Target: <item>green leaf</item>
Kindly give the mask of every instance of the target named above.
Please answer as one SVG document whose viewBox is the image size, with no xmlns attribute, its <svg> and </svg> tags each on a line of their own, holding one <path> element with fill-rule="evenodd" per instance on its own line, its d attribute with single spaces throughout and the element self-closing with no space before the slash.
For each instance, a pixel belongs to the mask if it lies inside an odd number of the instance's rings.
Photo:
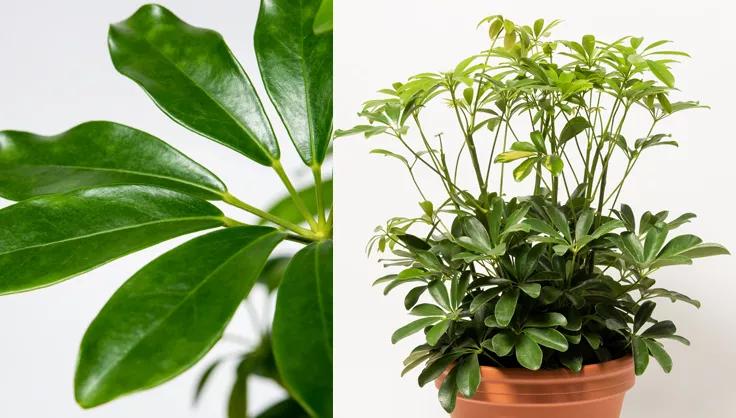
<svg viewBox="0 0 736 418">
<path fill-rule="evenodd" d="M 411 322 L 400 328 L 393 333 L 391 339 L 392 343 L 395 344 L 407 337 L 425 329 L 427 327 L 433 325 L 438 322 L 441 318 L 433 317 L 426 317 Z"/>
<path fill-rule="evenodd" d="M 509 325 L 514 314 L 519 296 L 519 288 L 513 288 L 504 292 L 501 296 L 495 307 L 495 316 L 497 321 L 501 326 L 505 327 Z"/>
<path fill-rule="evenodd" d="M 255 50 L 261 74 L 266 90 L 282 120 L 298 152 L 305 163 L 311 166 L 322 164 L 330 144 L 333 116 L 332 93 L 333 62 L 332 57 L 333 36 L 331 30 L 316 34 L 313 30 L 318 11 L 322 5 L 322 0 L 304 0 L 297 2 L 286 0 L 262 0 L 254 36 Z"/>
<path fill-rule="evenodd" d="M 569 352 L 564 353 L 560 354 L 560 361 L 564 366 L 573 371 L 577 373 L 581 371 L 583 366 L 583 360 L 582 355 L 576 354 Z"/>
<path fill-rule="evenodd" d="M 156 386 L 182 373 L 202 358 L 220 338 L 226 326 L 245 296 L 249 293 L 272 250 L 284 238 L 284 234 L 273 228 L 246 226 L 220 230 L 197 238 L 168 252 L 147 265 L 132 277 L 114 294 L 89 327 L 82 341 L 75 381 L 75 394 L 79 405 L 88 408 L 105 403 L 125 394 Z"/>
<path fill-rule="evenodd" d="M 526 327 L 545 327 L 566 326 L 568 322 L 564 315 L 559 313 L 553 312 L 551 313 L 546 313 L 534 315 L 527 320 L 524 325 Z"/>
<path fill-rule="evenodd" d="M 30 290 L 51 285 L 78 275 L 120 257 L 180 235 L 224 225 L 224 218 L 221 211 L 208 202 L 173 191 L 150 186 L 113 186 L 101 188 L 88 189 L 57 195 L 47 195 L 24 201 L 0 210 L 0 295 Z"/>
<path fill-rule="evenodd" d="M 309 416 L 298 403 L 293 399 L 286 399 L 269 407 L 254 418 L 309 418 Z"/>
<path fill-rule="evenodd" d="M 333 343 L 332 328 L 332 287 L 333 245 L 331 240 L 311 244 L 300 250 L 293 258 L 284 276 L 284 280 L 279 288 L 273 324 L 273 348 L 279 372 L 290 394 L 313 416 L 324 417 L 332 416 L 332 374 L 324 372 L 332 370 Z"/>
<path fill-rule="evenodd" d="M 63 193 L 78 189 L 123 184 L 144 184 L 164 187 L 209 200 L 220 199 L 227 188 L 218 178 L 206 169 L 157 138 L 139 130 L 112 122 L 99 121 L 84 123 L 58 135 L 44 136 L 26 132 L 10 131 L 0 132 L 0 195 L 11 200 L 22 200 L 44 194 Z"/>
<path fill-rule="evenodd" d="M 495 288 L 486 290 L 474 297 L 471 303 L 470 308 L 470 312 L 473 313 L 477 312 L 480 308 L 501 293 L 502 289 L 497 287 Z"/>
<path fill-rule="evenodd" d="M 430 294 L 436 302 L 446 309 L 450 309 L 450 304 L 449 295 L 446 287 L 444 283 L 440 280 L 433 280 L 428 286 L 428 290 Z"/>
<path fill-rule="evenodd" d="M 516 358 L 520 365 L 530 370 L 537 370 L 541 367 L 542 361 L 542 351 L 538 344 L 527 335 L 522 334 L 518 336 L 515 346 L 516 348 Z"/>
<path fill-rule="evenodd" d="M 422 371 L 418 377 L 419 386 L 423 387 L 428 383 L 438 378 L 461 354 L 456 353 L 449 353 L 437 359 L 430 364 Z"/>
<path fill-rule="evenodd" d="M 316 13 L 313 25 L 313 30 L 316 35 L 320 35 L 333 30 L 333 0 L 322 0 L 320 7 Z"/>
<path fill-rule="evenodd" d="M 518 285 L 519 289 L 520 289 L 529 296 L 536 299 L 540 296 L 541 290 L 541 285 L 538 283 L 523 283 Z"/>
<path fill-rule="evenodd" d="M 551 172 L 553 176 L 557 176 L 561 174 L 564 168 L 564 164 L 562 160 L 559 156 L 555 155 L 549 155 L 544 160 L 544 164 L 545 168 Z"/>
<path fill-rule="evenodd" d="M 589 209 L 585 209 L 580 215 L 576 222 L 575 229 L 575 240 L 577 241 L 584 236 L 587 235 L 593 223 L 595 215 L 593 211 Z"/>
<path fill-rule="evenodd" d="M 287 195 L 272 205 L 267 211 L 272 214 L 295 224 L 300 224 L 305 222 L 304 218 L 299 209 L 295 206 L 291 197 Z M 316 187 L 313 185 L 299 191 L 298 195 L 310 213 L 317 214 Z M 331 207 L 333 202 L 333 180 L 329 179 L 324 181 L 322 185 L 323 191 L 323 206 L 327 208 Z M 268 221 L 261 219 L 260 224 L 266 224 Z"/>
<path fill-rule="evenodd" d="M 411 310 L 410 314 L 417 316 L 430 316 L 445 317 L 445 311 L 441 308 L 435 305 L 423 303 L 416 306 Z"/>
<path fill-rule="evenodd" d="M 673 363 L 671 358 L 661 344 L 656 341 L 648 339 L 643 339 L 650 353 L 660 365 L 665 372 L 666 373 L 670 373 L 672 369 Z"/>
<path fill-rule="evenodd" d="M 514 347 L 515 343 L 515 337 L 512 333 L 508 332 L 502 332 L 493 336 L 491 340 L 491 348 L 493 352 L 502 357 L 507 355 L 511 352 Z"/>
<path fill-rule="evenodd" d="M 450 320 L 444 319 L 433 326 L 427 333 L 426 338 L 428 345 L 435 346 L 441 338 L 446 332 L 451 322 Z"/>
<path fill-rule="evenodd" d="M 676 328 L 673 322 L 668 320 L 658 322 L 651 326 L 641 334 L 642 337 L 657 338 L 665 337 L 673 335 L 676 333 Z"/>
<path fill-rule="evenodd" d="M 577 116 L 569 120 L 563 128 L 560 134 L 559 139 L 560 144 L 563 144 L 576 136 L 581 133 L 586 129 L 590 128 L 590 125 L 586 118 L 581 116 Z"/>
<path fill-rule="evenodd" d="M 644 339 L 636 336 L 633 336 L 631 341 L 635 367 L 635 374 L 638 376 L 643 374 L 647 367 L 649 363 L 649 351 L 646 343 Z"/>
<path fill-rule="evenodd" d="M 444 410 L 450 413 L 455 409 L 458 389 L 457 386 L 457 378 L 458 370 L 455 366 L 447 375 L 440 386 L 438 394 L 439 401 Z"/>
<path fill-rule="evenodd" d="M 523 332 L 524 334 L 540 345 L 553 349 L 557 351 L 564 352 L 568 350 L 568 344 L 567 340 L 563 334 L 556 330 L 551 328 L 526 328 Z"/>
<path fill-rule="evenodd" d="M 533 170 L 537 160 L 536 158 L 529 158 L 517 166 L 513 171 L 513 176 L 516 181 L 521 181 L 530 175 Z"/>
<path fill-rule="evenodd" d="M 703 243 L 699 237 L 692 235 L 681 235 L 674 238 L 667 243 L 657 256 L 658 259 L 671 258 L 682 256 L 690 258 L 694 258 L 718 255 L 725 255 L 729 254 L 728 250 L 719 244 Z"/>
<path fill-rule="evenodd" d="M 635 334 L 638 330 L 650 319 L 652 313 L 657 304 L 651 301 L 645 301 L 639 308 L 635 315 L 634 319 L 633 330 Z"/>
<path fill-rule="evenodd" d="M 458 370 L 457 375 L 457 387 L 460 393 L 467 398 L 470 398 L 474 396 L 480 384 L 481 378 L 481 374 L 479 360 L 477 354 L 471 354 L 457 367 Z"/>
<path fill-rule="evenodd" d="M 164 7 L 157 5 L 145 5 L 128 19 L 110 26 L 108 38 L 110 53 L 116 69 L 140 85 L 164 112 L 178 123 L 200 134 L 223 144 L 264 165 L 269 165 L 280 156 L 278 144 L 262 105 L 249 79 L 221 37 L 217 32 L 188 25 Z"/>
<path fill-rule="evenodd" d="M 505 163 L 514 161 L 519 159 L 526 158 L 533 156 L 537 154 L 536 152 L 524 151 L 508 151 L 498 155 L 495 159 L 495 162 L 501 163 Z"/>
<path fill-rule="evenodd" d="M 675 78 L 666 66 L 666 65 L 659 61 L 647 60 L 646 62 L 652 74 L 661 81 L 669 88 L 674 88 Z"/>
</svg>

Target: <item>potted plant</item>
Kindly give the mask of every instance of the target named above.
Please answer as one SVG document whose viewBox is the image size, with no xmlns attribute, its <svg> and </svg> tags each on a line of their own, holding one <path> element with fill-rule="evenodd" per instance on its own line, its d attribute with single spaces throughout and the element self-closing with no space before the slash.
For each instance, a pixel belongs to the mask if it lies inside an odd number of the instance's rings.
<svg viewBox="0 0 736 418">
<path fill-rule="evenodd" d="M 297 191 L 281 162 L 280 145 L 261 101 L 243 69 L 218 32 L 189 25 L 160 5 L 144 5 L 131 17 L 110 27 L 108 41 L 114 68 L 137 83 L 167 115 L 182 126 L 232 149 L 255 163 L 272 168 L 289 195 L 265 211 L 231 194 L 215 174 L 152 135 L 111 121 L 88 122 L 52 137 L 17 131 L 0 131 L 0 196 L 18 202 L 0 210 L 0 295 L 23 292 L 56 284 L 141 249 L 194 231 L 208 231 L 148 263 L 115 293 L 92 322 L 82 340 L 74 382 L 76 400 L 83 408 L 92 408 L 128 394 L 160 385 L 192 367 L 217 343 L 233 315 L 258 281 L 277 293 L 274 321 L 257 346 L 238 357 L 237 376 L 229 400 L 228 417 L 247 418 L 247 383 L 250 375 L 262 375 L 288 390 L 289 397 L 257 415 L 261 417 L 332 417 L 331 307 L 332 247 L 331 181 L 323 166 L 330 150 L 332 123 L 332 0 L 305 0 L 296 5 L 284 0 L 263 0 L 255 29 L 254 46 L 265 89 L 301 159 L 314 180 L 310 187 Z M 226 214 L 213 201 L 256 215 L 260 224 L 250 226 Z M 206 370 L 197 389 L 198 395 L 215 367 Z M 275 249 L 288 241 L 293 244 L 274 254 Z M 271 181 L 263 177 L 243 181 Z"/>
<path fill-rule="evenodd" d="M 668 373 L 673 363 L 663 343 L 668 340 L 689 344 L 688 340 L 678 335 L 674 324 L 655 313 L 656 300 L 682 301 L 699 308 L 699 301 L 659 286 L 654 276 L 661 268 L 690 263 L 696 258 L 728 253 L 726 248 L 674 230 L 696 216 L 689 213 L 673 217 L 667 211 L 645 212 L 638 217 L 629 205 L 618 203 L 624 186 L 639 159 L 664 146 L 678 146 L 669 134 L 660 131 L 661 122 L 685 110 L 705 107 L 696 102 L 671 100 L 676 82 L 669 66 L 686 53 L 668 49 L 666 41 L 647 42 L 631 35 L 608 43 L 588 34 L 577 40 L 552 40 L 548 38 L 557 21 L 518 25 L 498 15 L 481 21 L 488 26 L 489 48 L 464 60 L 447 72 L 423 73 L 383 90 L 380 98 L 366 102 L 359 115 L 369 121 L 337 135 L 364 133 L 366 137 L 385 135 L 395 138 L 398 150 L 375 149 L 374 153 L 394 158 L 407 168 L 420 196 L 420 215 L 390 219 L 370 242 L 369 249 L 393 254 L 385 263 L 402 269 L 377 280 L 387 294 L 399 287 L 407 289 L 404 306 L 416 319 L 395 331 L 392 343 L 421 332 L 426 339 L 407 356 L 402 375 L 420 366 L 419 385 L 437 382 L 440 404 L 456 418 L 497 417 L 618 418 L 624 396 L 653 358 Z M 444 109 L 457 125 L 435 136 L 426 130 L 426 114 Z M 443 197 L 433 200 L 422 187 L 427 174 L 443 188 Z M 529 192 L 508 196 L 508 178 L 527 185 Z M 471 169 L 471 176 L 458 176 L 459 169 Z"/>
</svg>

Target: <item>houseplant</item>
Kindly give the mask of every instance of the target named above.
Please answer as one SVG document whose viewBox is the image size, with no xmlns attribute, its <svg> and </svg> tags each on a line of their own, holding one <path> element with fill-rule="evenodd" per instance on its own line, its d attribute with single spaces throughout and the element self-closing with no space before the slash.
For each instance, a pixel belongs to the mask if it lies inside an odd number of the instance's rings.
<svg viewBox="0 0 736 418">
<path fill-rule="evenodd" d="M 664 267 L 691 263 L 694 258 L 729 253 L 726 249 L 689 234 L 675 235 L 674 230 L 695 217 L 689 213 L 672 218 L 667 211 L 645 212 L 637 218 L 629 205 L 619 203 L 620 195 L 639 158 L 665 146 L 677 146 L 668 133 L 660 133 L 660 122 L 685 110 L 704 107 L 693 101 L 672 101 L 675 79 L 669 67 L 686 53 L 667 49 L 668 41 L 647 42 L 631 35 L 608 43 L 587 34 L 577 41 L 548 39 L 557 21 L 518 25 L 500 16 L 491 16 L 480 22 L 488 27 L 489 49 L 463 60 L 452 71 L 419 74 L 383 90 L 380 98 L 366 102 L 359 115 L 369 122 L 336 134 L 394 137 L 396 149 L 377 149 L 372 152 L 394 158 L 407 168 L 421 198 L 419 215 L 389 219 L 370 242 L 369 249 L 393 254 L 383 262 L 403 269 L 376 280 L 388 293 L 399 287 L 406 289 L 405 308 L 418 318 L 394 332 L 393 343 L 422 331 L 426 339 L 405 359 L 402 375 L 420 366 L 419 385 L 436 381 L 441 405 L 455 417 L 618 417 L 625 393 L 653 359 L 668 373 L 673 365 L 663 343 L 666 339 L 690 344 L 676 333 L 675 324 L 655 314 L 656 299 L 680 301 L 699 307 L 698 301 L 658 285 L 653 273 Z M 435 135 L 426 129 L 428 116 L 447 111 L 456 125 Z M 516 197 L 507 195 L 509 177 L 528 186 L 530 191 Z M 429 177 L 444 191 L 440 199 L 428 194 L 423 180 Z M 458 176 L 467 167 L 471 175 Z"/>
<path fill-rule="evenodd" d="M 114 122 L 91 121 L 51 137 L 16 131 L 0 131 L 0 196 L 18 202 L 0 210 L 0 294 L 22 292 L 56 284 L 138 250 L 194 231 L 208 231 L 146 264 L 114 294 L 88 328 L 81 345 L 75 379 L 75 399 L 84 408 L 94 407 L 130 393 L 160 385 L 185 371 L 202 358 L 219 339 L 236 310 L 258 280 L 277 292 L 274 322 L 256 349 L 242 355 L 230 400 L 229 417 L 247 417 L 247 377 L 258 373 L 287 388 L 290 397 L 258 415 L 264 417 L 331 417 L 331 286 L 332 247 L 331 182 L 322 168 L 330 147 L 332 124 L 332 63 L 331 1 L 307 0 L 295 5 L 283 0 L 262 0 L 254 37 L 255 50 L 264 86 L 301 159 L 314 176 L 313 187 L 298 192 L 280 161 L 280 145 L 250 80 L 217 32 L 188 25 L 162 6 L 147 4 L 126 20 L 110 26 L 108 41 L 114 68 L 137 83 L 169 117 L 189 129 L 226 146 L 261 165 L 271 167 L 289 195 L 270 210 L 262 210 L 234 196 L 214 174 L 154 136 Z M 228 204 L 260 217 L 264 225 L 247 225 L 226 215 L 212 201 Z M 288 240 L 302 247 L 295 255 L 273 254 L 275 248 Z"/>
</svg>

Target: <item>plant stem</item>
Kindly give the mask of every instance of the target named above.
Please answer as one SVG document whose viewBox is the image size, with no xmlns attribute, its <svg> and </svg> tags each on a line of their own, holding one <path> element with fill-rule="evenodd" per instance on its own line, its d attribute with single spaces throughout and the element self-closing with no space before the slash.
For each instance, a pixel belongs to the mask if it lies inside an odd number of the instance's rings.
<svg viewBox="0 0 736 418">
<path fill-rule="evenodd" d="M 318 223 L 320 230 L 324 228 L 326 224 L 324 209 L 324 194 L 322 176 L 321 169 L 321 165 L 315 164 L 311 167 L 313 175 L 315 184 L 315 194 L 317 213 L 318 219 Z"/>
<path fill-rule="evenodd" d="M 319 227 L 296 190 L 290 180 L 279 160 L 272 160 L 272 167 L 277 174 L 288 191 L 296 208 L 302 215 L 314 232 L 319 232 Z"/>
<path fill-rule="evenodd" d="M 246 211 L 280 226 L 305 238 L 313 241 L 321 238 L 313 232 L 272 214 L 269 213 L 244 202 L 226 191 L 223 195 L 223 201 L 233 206 L 237 207 Z M 226 226 L 233 226 L 246 225 L 235 220 L 226 217 Z"/>
</svg>

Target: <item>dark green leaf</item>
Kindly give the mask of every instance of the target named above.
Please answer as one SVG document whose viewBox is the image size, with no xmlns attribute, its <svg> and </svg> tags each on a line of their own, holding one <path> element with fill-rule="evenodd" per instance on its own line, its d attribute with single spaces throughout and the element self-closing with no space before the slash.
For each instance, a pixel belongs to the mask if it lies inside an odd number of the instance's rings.
<svg viewBox="0 0 736 418">
<path fill-rule="evenodd" d="M 273 325 L 273 347 L 279 372 L 291 395 L 313 416 L 324 417 L 332 416 L 332 374 L 324 372 L 332 370 L 333 341 L 332 330 L 332 317 L 333 248 L 332 241 L 325 241 L 311 244 L 299 251 L 293 258 L 284 276 L 284 280 L 279 288 Z M 294 355 L 297 348 L 299 355 Z"/>
<path fill-rule="evenodd" d="M 646 369 L 649 363 L 649 351 L 646 343 L 644 339 L 633 335 L 632 340 L 632 347 L 635 366 L 635 372 L 637 376 L 642 375 Z"/>
<path fill-rule="evenodd" d="M 451 321 L 446 319 L 443 319 L 432 327 L 427 333 L 426 338 L 428 345 L 435 346 L 443 335 L 444 335 L 450 325 Z"/>
<path fill-rule="evenodd" d="M 456 366 L 447 374 L 440 387 L 438 394 L 439 401 L 444 410 L 450 413 L 455 409 L 458 389 L 457 386 L 457 377 L 458 369 Z"/>
<path fill-rule="evenodd" d="M 311 166 L 321 164 L 328 150 L 331 137 L 333 115 L 332 96 L 332 31 L 324 31 L 319 34 L 314 33 L 315 18 L 323 0 L 304 0 L 297 2 L 286 0 L 262 0 L 254 37 L 255 49 L 263 82 L 269 95 L 286 127 L 297 150 L 305 163 Z"/>
<path fill-rule="evenodd" d="M 515 346 L 516 348 L 516 358 L 520 365 L 530 370 L 537 370 L 541 367 L 542 361 L 542 350 L 536 342 L 526 335 L 522 335 L 518 336 Z"/>
<path fill-rule="evenodd" d="M 480 384 L 481 376 L 480 366 L 477 354 L 471 354 L 465 358 L 465 360 L 456 368 L 458 369 L 457 376 L 457 387 L 460 393 L 467 398 L 474 396 Z"/>
<path fill-rule="evenodd" d="M 514 314 L 519 296 L 519 288 L 513 288 L 504 292 L 501 296 L 495 307 L 495 317 L 497 321 L 501 326 L 505 327 L 509 325 Z"/>
<path fill-rule="evenodd" d="M 540 345 L 562 352 L 567 351 L 568 347 L 568 343 L 567 340 L 563 334 L 556 330 L 551 328 L 526 328 L 523 332 L 524 334 Z"/>
<path fill-rule="evenodd" d="M 219 339 L 238 306 L 251 289 L 273 248 L 284 238 L 284 234 L 272 228 L 247 226 L 220 230 L 197 238 L 163 255 L 150 263 L 128 280 L 111 298 L 89 327 L 82 341 L 75 381 L 75 394 L 80 405 L 87 408 L 99 405 L 125 394 L 158 385 L 182 373 L 203 357 Z"/>
<path fill-rule="evenodd" d="M 248 418 L 248 380 L 250 373 L 248 359 L 246 359 L 239 366 L 236 373 L 236 379 L 232 387 L 228 401 L 228 418 Z"/>
<path fill-rule="evenodd" d="M 633 329 L 634 333 L 638 332 L 638 331 L 649 319 L 657 304 L 651 301 L 646 301 L 641 305 L 636 313 L 634 320 L 634 325 Z"/>
<path fill-rule="evenodd" d="M 507 355 L 511 352 L 514 347 L 515 343 L 515 336 L 509 332 L 502 332 L 493 336 L 491 340 L 491 350 L 499 356 L 503 357 Z"/>
<path fill-rule="evenodd" d="M 670 373 L 672 369 L 673 363 L 671 358 L 661 344 L 656 341 L 648 339 L 644 339 L 645 342 L 650 354 L 652 355 L 666 373 Z"/>
<path fill-rule="evenodd" d="M 568 324 L 567 320 L 563 314 L 557 313 L 544 313 L 531 316 L 524 324 L 525 327 L 546 327 L 565 326 Z"/>
<path fill-rule="evenodd" d="M 277 289 L 281 282 L 286 269 L 291 259 L 291 256 L 276 256 L 268 260 L 263 269 L 258 279 L 258 283 L 264 284 L 270 293 Z"/>
<path fill-rule="evenodd" d="M 456 353 L 450 353 L 439 358 L 430 364 L 422 371 L 418 377 L 418 382 L 421 387 L 438 378 L 460 355 Z"/>
<path fill-rule="evenodd" d="M 279 158 L 279 146 L 261 103 L 249 79 L 219 34 L 213 31 L 188 25 L 164 7 L 157 5 L 145 5 L 126 21 L 111 25 L 108 38 L 110 53 L 116 69 L 139 84 L 165 113 L 177 122 L 194 131 L 223 144 L 264 165 L 271 165 L 273 159 Z"/>
<path fill-rule="evenodd" d="M 658 322 L 651 326 L 642 333 L 642 337 L 657 338 L 664 337 L 672 335 L 676 333 L 676 328 L 673 322 L 668 320 Z"/>
<path fill-rule="evenodd" d="M 395 344 L 407 337 L 421 331 L 427 327 L 433 325 L 438 322 L 441 318 L 433 317 L 428 317 L 426 318 L 422 318 L 411 322 L 400 328 L 393 333 L 391 339 L 392 343 Z"/>
<path fill-rule="evenodd" d="M 587 119 L 581 116 L 577 116 L 569 120 L 563 128 L 560 134 L 559 139 L 560 143 L 562 144 L 576 136 L 581 133 L 586 129 L 590 127 L 590 125 Z"/>
<path fill-rule="evenodd" d="M 227 189 L 220 180 L 206 169 L 157 138 L 146 133 L 117 123 L 100 121 L 84 123 L 58 135 L 43 136 L 25 132 L 11 131 L 0 132 L 0 195 L 12 200 L 23 200 L 39 195 L 70 192 L 77 189 L 122 184 L 144 184 L 164 187 L 210 200 L 220 199 Z"/>
<path fill-rule="evenodd" d="M 40 196 L 0 210 L 0 294 L 20 292 L 50 285 L 90 270 L 112 260 L 177 236 L 200 230 L 222 226 L 225 219 L 220 210 L 207 202 L 173 191 L 150 186 L 113 186 L 82 190 L 59 195 Z"/>
</svg>

